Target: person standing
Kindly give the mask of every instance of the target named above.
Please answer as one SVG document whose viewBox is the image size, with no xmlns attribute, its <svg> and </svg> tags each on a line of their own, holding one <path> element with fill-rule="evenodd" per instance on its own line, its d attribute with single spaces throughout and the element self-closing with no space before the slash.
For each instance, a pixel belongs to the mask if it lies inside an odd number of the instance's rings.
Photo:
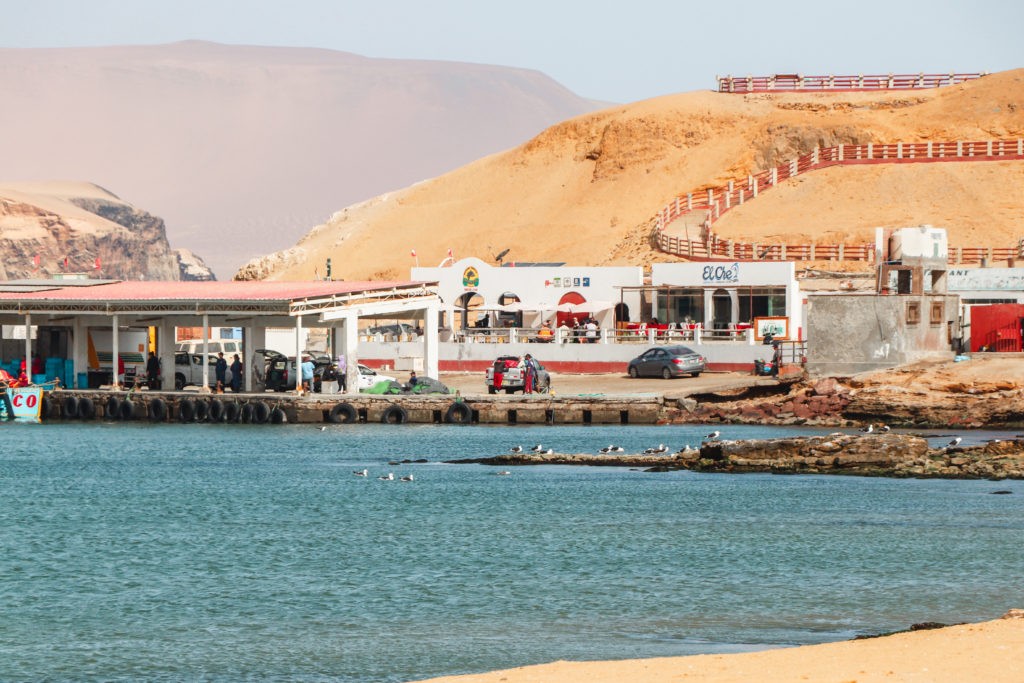
<svg viewBox="0 0 1024 683">
<path fill-rule="evenodd" d="M 147 378 L 147 383 L 150 390 L 158 390 L 160 387 L 160 363 L 154 352 L 150 351 L 146 366 Z"/>
<path fill-rule="evenodd" d="M 232 374 L 230 383 L 232 391 L 239 394 L 241 386 L 243 374 L 243 367 L 238 354 L 234 354 L 232 362 L 230 366 L 230 370 Z"/>
<path fill-rule="evenodd" d="M 315 367 L 310 356 L 303 356 L 301 366 L 302 389 L 307 393 L 312 393 L 314 386 L 314 373 Z"/>
<path fill-rule="evenodd" d="M 526 354 L 519 365 L 522 370 L 524 385 L 524 394 L 532 394 L 536 375 L 536 366 L 531 354 Z"/>
<path fill-rule="evenodd" d="M 587 343 L 596 343 L 598 335 L 598 327 L 595 318 L 589 318 L 586 323 L 586 333 Z"/>
<path fill-rule="evenodd" d="M 503 380 L 506 364 L 504 360 L 499 359 L 494 361 L 493 370 L 493 387 L 496 392 L 502 389 Z"/>
<path fill-rule="evenodd" d="M 778 377 L 782 363 L 783 352 L 779 341 L 774 341 L 772 344 L 773 348 L 772 365 L 771 375 Z"/>
<path fill-rule="evenodd" d="M 222 393 L 226 384 L 226 374 L 228 366 L 224 356 L 223 352 L 218 352 L 218 357 L 215 364 L 216 392 L 218 393 Z"/>
<path fill-rule="evenodd" d="M 338 391 L 338 371 L 336 365 L 332 363 L 324 369 L 321 375 L 321 393 L 326 394 L 336 394 Z"/>
</svg>

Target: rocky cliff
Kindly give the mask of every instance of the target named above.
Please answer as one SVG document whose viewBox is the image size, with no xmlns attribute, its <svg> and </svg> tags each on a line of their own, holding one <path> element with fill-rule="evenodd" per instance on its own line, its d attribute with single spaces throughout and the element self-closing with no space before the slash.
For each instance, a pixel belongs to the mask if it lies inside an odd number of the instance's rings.
<svg viewBox="0 0 1024 683">
<path fill-rule="evenodd" d="M 212 279 L 212 275 L 197 257 L 187 255 L 188 265 L 183 267 L 181 257 L 169 247 L 163 219 L 130 205 L 104 189 L 89 183 L 24 183 L 0 186 L 0 243 L 4 256 L 0 266 L 0 275 L 3 279 L 44 278 L 58 272 L 87 272 L 96 277 L 138 280 L 180 280 L 184 271 L 197 274 L 191 279 Z"/>
</svg>

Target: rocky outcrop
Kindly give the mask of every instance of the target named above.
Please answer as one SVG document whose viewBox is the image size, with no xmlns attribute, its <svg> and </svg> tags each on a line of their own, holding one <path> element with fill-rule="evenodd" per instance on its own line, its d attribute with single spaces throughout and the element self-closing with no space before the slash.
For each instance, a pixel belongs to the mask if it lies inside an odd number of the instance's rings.
<svg viewBox="0 0 1024 683">
<path fill-rule="evenodd" d="M 133 280 L 178 280 L 182 277 L 179 257 L 169 248 L 163 219 L 129 205 L 104 189 L 88 183 L 35 183 L 0 187 L 0 243 L 4 256 L 0 269 L 0 277 L 6 279 L 47 277 L 51 274 L 63 272 L 86 272 L 96 277 Z"/>
<path fill-rule="evenodd" d="M 233 277 L 234 280 L 245 281 L 266 279 L 278 271 L 294 264 L 302 262 L 305 258 L 305 250 L 301 247 L 294 247 L 276 252 L 253 259 L 242 266 Z"/>
<path fill-rule="evenodd" d="M 969 479 L 1024 479 L 1024 440 L 994 441 L 983 445 L 960 448 L 931 448 L 923 437 L 900 434 L 880 434 L 858 435 L 837 433 L 824 436 L 801 437 L 778 439 L 704 442 L 699 450 L 687 448 L 676 453 L 657 455 L 631 454 L 613 455 L 521 453 L 474 459 L 448 461 L 452 463 L 476 463 L 501 466 L 542 465 L 569 465 L 639 467 L 650 471 L 689 470 L 704 472 L 806 474 L 844 474 L 864 476 Z"/>
<path fill-rule="evenodd" d="M 188 249 L 180 248 L 173 251 L 177 259 L 179 272 L 179 279 L 183 281 L 209 281 L 216 280 L 215 275 L 206 264 L 203 259 Z"/>
</svg>

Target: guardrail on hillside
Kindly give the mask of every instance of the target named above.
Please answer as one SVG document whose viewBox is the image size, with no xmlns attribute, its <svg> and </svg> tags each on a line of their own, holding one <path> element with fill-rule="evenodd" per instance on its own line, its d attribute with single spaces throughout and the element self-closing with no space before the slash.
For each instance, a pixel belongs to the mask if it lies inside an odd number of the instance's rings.
<svg viewBox="0 0 1024 683">
<path fill-rule="evenodd" d="M 753 199 L 787 179 L 812 171 L 833 166 L 887 163 L 919 163 L 1024 160 L 1024 138 L 999 140 L 845 145 L 815 149 L 810 153 L 740 180 L 733 180 L 724 185 L 677 197 L 654 216 L 654 241 L 662 251 L 693 259 L 724 257 L 730 258 L 779 260 L 804 260 L 800 254 L 805 252 L 812 255 L 808 260 L 872 260 L 874 251 L 873 245 L 762 245 L 737 243 L 720 239 L 711 232 L 711 225 L 731 209 Z M 1006 256 L 986 256 L 982 253 L 1012 253 L 1014 258 L 1021 256 L 1019 246 L 1012 248 L 962 248 L 950 250 L 950 263 L 978 262 L 981 258 L 1006 258 Z M 705 213 L 699 238 L 668 235 L 665 230 L 671 223 L 684 216 L 699 212 Z"/>
<path fill-rule="evenodd" d="M 988 74 L 982 72 L 978 73 L 856 75 L 838 76 L 834 75 L 814 76 L 806 76 L 799 74 L 777 74 L 769 76 L 723 77 L 716 77 L 719 93 L 737 93 L 823 91 L 831 92 L 854 91 L 902 90 L 925 89 L 953 85 L 980 78 Z"/>
</svg>

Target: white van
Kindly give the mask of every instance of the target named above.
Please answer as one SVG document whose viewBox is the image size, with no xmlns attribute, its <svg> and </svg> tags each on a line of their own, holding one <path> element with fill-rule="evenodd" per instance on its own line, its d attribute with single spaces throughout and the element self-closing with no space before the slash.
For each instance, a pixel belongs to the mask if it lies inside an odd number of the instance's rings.
<svg viewBox="0 0 1024 683">
<path fill-rule="evenodd" d="M 208 342 L 208 351 L 210 355 L 215 356 L 222 351 L 230 364 L 233 353 L 238 353 L 240 358 L 244 358 L 243 351 L 243 344 L 241 340 L 231 339 L 210 339 Z M 190 355 L 203 353 L 203 341 L 194 339 L 179 342 L 176 347 L 176 351 L 190 354 Z"/>
</svg>

